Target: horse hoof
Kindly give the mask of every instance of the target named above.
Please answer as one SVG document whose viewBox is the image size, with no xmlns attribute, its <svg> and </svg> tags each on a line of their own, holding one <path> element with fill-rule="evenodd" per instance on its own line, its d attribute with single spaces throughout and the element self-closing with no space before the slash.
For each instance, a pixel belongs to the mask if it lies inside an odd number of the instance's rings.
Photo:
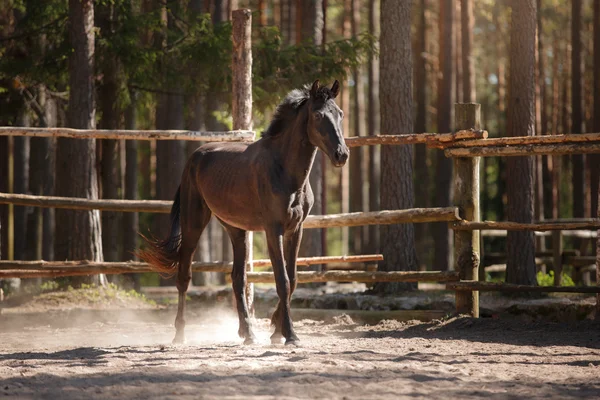
<svg viewBox="0 0 600 400">
<path fill-rule="evenodd" d="M 270 338 L 271 344 L 274 345 L 278 345 L 282 344 L 283 339 L 284 339 L 283 335 L 282 335 L 278 333 L 274 333 Z"/>
<path fill-rule="evenodd" d="M 244 345 L 252 345 L 257 343 L 256 338 L 253 336 L 249 336 L 251 337 L 246 337 L 244 341 Z"/>
<path fill-rule="evenodd" d="M 186 342 L 186 340 L 184 336 L 182 335 L 176 334 L 175 338 L 173 339 L 172 344 L 185 344 Z"/>
<path fill-rule="evenodd" d="M 300 346 L 300 340 L 297 338 L 290 338 L 285 341 L 285 346 L 301 347 Z"/>
</svg>

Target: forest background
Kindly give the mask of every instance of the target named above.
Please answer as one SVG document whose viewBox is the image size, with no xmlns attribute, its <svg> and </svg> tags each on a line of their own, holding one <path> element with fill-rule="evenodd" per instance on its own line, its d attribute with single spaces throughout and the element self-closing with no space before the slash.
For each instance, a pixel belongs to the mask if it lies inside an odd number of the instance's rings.
<svg viewBox="0 0 600 400">
<path fill-rule="evenodd" d="M 483 125 L 492 137 L 507 136 L 507 112 L 510 106 L 511 67 L 533 70 L 535 126 L 516 135 L 600 132 L 600 0 L 412 0 L 97 0 L 1 0 L 0 5 L 0 126 L 67 126 L 77 128 L 227 130 L 231 129 L 231 10 L 247 7 L 253 11 L 253 125 L 258 135 L 266 127 L 277 104 L 288 91 L 318 79 L 326 83 L 338 78 L 344 85 L 338 102 L 346 114 L 343 127 L 346 136 L 452 131 L 454 102 L 481 102 Z M 186 159 L 198 142 L 89 140 L 0 137 L 0 192 L 86 197 L 172 200 Z M 340 171 L 319 157 L 311 179 L 317 199 L 313 214 L 377 210 L 396 204 L 393 208 L 447 206 L 452 204 L 452 161 L 441 152 L 420 146 L 391 153 L 374 146 L 352 149 L 350 165 Z M 0 205 L 2 258 L 20 260 L 90 259 L 110 261 L 129 260 L 140 242 L 137 230 L 162 235 L 168 226 L 168 216 L 155 214 L 79 212 Z M 395 228 L 361 227 L 306 231 L 301 255 L 333 255 L 383 252 L 387 259 L 381 269 L 452 270 L 452 235 L 445 223 L 398 228 L 409 240 L 395 240 Z M 600 162 L 596 155 L 535 158 L 530 176 L 534 220 L 596 216 Z M 507 220 L 510 181 L 505 158 L 482 159 L 481 219 Z M 231 260 L 230 242 L 214 220 L 200 241 L 197 261 Z M 533 53 L 515 64 L 510 38 L 534 39 Z M 485 240 L 486 252 L 506 251 L 505 237 Z M 195 284 L 222 282 L 222 276 L 196 273 Z M 381 175 L 413 183 L 380 188 Z M 255 240 L 255 258 L 266 258 L 264 239 L 258 234 Z M 407 103 L 411 117 L 390 125 L 390 114 L 405 112 Z M 142 284 L 157 284 L 158 276 L 145 274 Z M 391 91 L 399 104 L 379 103 Z M 513 279 L 519 283 L 533 283 L 530 273 Z M 519 262 L 535 272 L 535 266 L 525 256 Z M 520 9 L 531 12 L 517 21 L 513 14 Z M 392 50 L 408 44 L 407 54 L 393 54 Z M 538 251 L 549 244 L 537 238 Z M 565 247 L 587 245 L 572 240 Z M 82 236 L 74 226 L 86 227 Z M 396 290 L 407 285 L 385 285 Z"/>
</svg>

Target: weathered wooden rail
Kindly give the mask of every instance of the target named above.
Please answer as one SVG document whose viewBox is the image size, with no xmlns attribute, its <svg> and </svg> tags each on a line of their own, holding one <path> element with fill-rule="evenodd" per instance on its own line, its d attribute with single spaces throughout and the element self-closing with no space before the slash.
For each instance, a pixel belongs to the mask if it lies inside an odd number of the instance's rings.
<svg viewBox="0 0 600 400">
<path fill-rule="evenodd" d="M 68 128 L 37 128 L 15 127 L 0 127 L 0 136 L 54 137 L 81 139 L 116 139 L 139 140 L 177 140 L 182 141 L 223 142 L 237 141 L 250 142 L 254 141 L 255 133 L 250 130 L 218 131 L 200 131 L 178 130 L 99 130 L 101 129 L 88 130 Z"/>
<path fill-rule="evenodd" d="M 149 264 L 142 262 L 129 261 L 125 262 L 103 262 L 81 261 L 45 261 L 41 260 L 29 261 L 0 260 L 0 278 L 25 277 L 51 277 L 102 274 L 119 274 L 153 272 Z M 374 262 L 383 260 L 383 256 L 379 254 L 347 256 L 301 257 L 297 260 L 297 265 L 307 265 L 341 263 L 357 263 Z M 229 262 L 192 262 L 192 268 L 193 272 L 214 272 L 231 273 L 233 264 Z M 253 267 L 266 267 L 271 266 L 271 262 L 268 258 L 260 260 L 253 260 Z"/>
</svg>

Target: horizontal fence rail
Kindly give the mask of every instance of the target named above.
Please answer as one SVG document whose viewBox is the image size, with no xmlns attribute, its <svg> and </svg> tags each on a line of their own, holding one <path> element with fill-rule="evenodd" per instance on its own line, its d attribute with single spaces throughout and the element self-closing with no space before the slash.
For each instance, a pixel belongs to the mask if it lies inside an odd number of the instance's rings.
<svg viewBox="0 0 600 400">
<path fill-rule="evenodd" d="M 14 261 L 0 260 L 0 278 L 17 277 L 45 277 L 68 276 L 99 274 L 113 274 L 154 272 L 148 263 L 131 261 L 125 262 L 103 262 L 81 261 Z M 330 264 L 343 262 L 348 263 L 358 263 L 375 262 L 383 260 L 383 256 L 379 254 L 372 254 L 368 255 L 346 256 L 299 257 L 296 265 L 307 265 Z M 193 272 L 213 272 L 232 273 L 233 262 L 218 262 L 192 262 L 192 268 Z M 267 259 L 253 261 L 254 267 L 264 267 L 271 266 L 271 261 Z"/>
<path fill-rule="evenodd" d="M 600 293 L 600 286 L 582 286 L 578 287 L 572 286 L 541 286 L 523 285 L 504 283 L 469 281 L 462 281 L 458 282 L 446 283 L 446 289 L 458 291 L 493 291 L 516 292 L 534 292 L 538 293 L 543 292 L 580 293 Z"/>
<path fill-rule="evenodd" d="M 600 219 L 594 219 L 586 218 L 579 221 L 572 219 L 562 222 L 558 220 L 552 221 L 541 221 L 534 223 L 522 223 L 503 221 L 496 222 L 494 221 L 472 222 L 468 221 L 459 221 L 451 224 L 451 228 L 455 230 L 509 230 L 516 231 L 531 230 L 540 232 L 558 230 L 569 230 L 596 229 L 600 228 Z"/>
<path fill-rule="evenodd" d="M 566 231 L 561 231 L 561 235 L 565 237 L 575 237 L 583 239 L 591 239 L 598 238 L 597 231 L 589 230 L 564 230 Z M 489 230 L 482 230 L 480 234 L 484 237 L 507 237 L 507 230 L 495 229 L 491 229 Z M 535 237 L 547 237 L 552 236 L 552 232 L 548 231 L 540 232 L 534 231 Z"/>
<path fill-rule="evenodd" d="M 304 228 L 323 228 L 349 226 L 427 222 L 445 222 L 460 221 L 457 207 L 446 207 L 444 208 L 418 208 L 402 210 L 390 210 L 322 215 L 309 215 L 304 223 Z M 144 212 L 169 213 L 172 205 L 172 201 L 148 200 L 96 200 L 81 198 L 58 197 L 48 196 L 36 196 L 20 194 L 0 193 L 0 204 L 9 204 L 25 206 L 87 210 L 117 211 L 128 212 Z"/>
<path fill-rule="evenodd" d="M 255 132 L 246 130 L 224 131 L 213 131 L 205 132 L 201 131 L 179 130 L 101 130 L 95 129 L 91 130 L 87 130 L 68 128 L 35 128 L 13 127 L 0 127 L 0 136 L 54 137 L 85 139 L 116 139 L 139 140 L 178 140 L 189 141 L 220 142 L 237 141 L 252 142 L 255 138 Z"/>
<path fill-rule="evenodd" d="M 504 157 L 517 156 L 552 155 L 566 155 L 577 154 L 600 153 L 600 142 L 590 142 L 588 143 L 570 143 L 540 144 L 536 145 L 530 144 L 526 145 L 504 146 L 497 146 L 461 147 L 447 148 L 444 152 L 447 157 L 496 157 L 500 156 Z"/>
<path fill-rule="evenodd" d="M 504 137 L 499 137 L 483 139 L 470 139 L 445 143 L 446 148 L 488 147 L 493 146 L 508 146 L 531 145 L 556 144 L 575 144 L 600 142 L 600 133 L 583 133 L 581 134 L 540 135 L 536 136 Z"/>
<path fill-rule="evenodd" d="M 298 283 L 326 282 L 358 282 L 365 283 L 388 282 L 445 282 L 458 281 L 459 277 L 457 272 L 425 271 L 389 271 L 385 272 L 381 271 L 370 272 L 354 271 L 337 271 L 315 272 L 307 272 L 301 271 L 297 273 L 297 279 Z M 255 272 L 253 273 L 248 273 L 248 281 L 251 283 L 270 283 L 275 282 L 273 272 Z"/>
<path fill-rule="evenodd" d="M 484 130 L 460 130 L 454 133 L 416 133 L 393 135 L 377 135 L 345 138 L 346 146 L 353 147 L 379 145 L 397 145 L 420 144 L 425 144 L 429 147 L 442 148 L 453 142 L 471 139 L 484 139 L 488 137 L 488 132 Z"/>
</svg>

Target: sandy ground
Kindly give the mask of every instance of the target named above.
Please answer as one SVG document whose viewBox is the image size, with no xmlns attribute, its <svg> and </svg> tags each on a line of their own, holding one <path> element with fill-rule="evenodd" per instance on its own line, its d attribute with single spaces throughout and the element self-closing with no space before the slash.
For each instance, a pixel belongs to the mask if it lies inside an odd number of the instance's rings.
<svg viewBox="0 0 600 400">
<path fill-rule="evenodd" d="M 592 320 L 568 324 L 495 319 L 490 318 L 477 320 L 462 318 L 427 323 L 383 321 L 373 326 L 360 325 L 345 317 L 339 317 L 332 323 L 305 320 L 295 322 L 296 329 L 302 341 L 302 347 L 294 348 L 269 344 L 268 319 L 258 319 L 256 329 L 260 344 L 244 346 L 236 336 L 238 319 L 226 309 L 192 314 L 188 321 L 188 344 L 171 346 L 173 310 L 102 311 L 14 313 L 0 315 L 0 397 L 64 399 L 117 398 L 140 399 L 166 398 L 247 399 L 326 398 L 330 399 L 469 398 L 600 398 L 600 325 Z"/>
</svg>

